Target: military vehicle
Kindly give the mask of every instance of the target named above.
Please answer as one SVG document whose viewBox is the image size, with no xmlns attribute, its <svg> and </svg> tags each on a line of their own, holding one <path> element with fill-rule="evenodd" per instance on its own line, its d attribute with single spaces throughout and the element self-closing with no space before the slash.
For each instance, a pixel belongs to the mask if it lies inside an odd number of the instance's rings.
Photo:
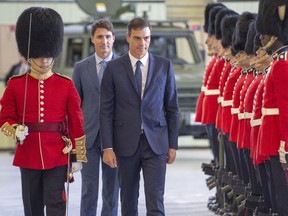
<svg viewBox="0 0 288 216">
<path fill-rule="evenodd" d="M 196 102 L 201 89 L 204 66 L 204 62 L 201 55 L 193 33 L 189 28 L 187 21 L 157 21 L 149 20 L 152 27 L 151 36 L 151 41 L 149 51 L 154 54 L 167 57 L 172 61 L 177 84 L 179 107 L 181 112 L 180 116 L 179 131 L 179 135 L 191 135 L 195 138 L 202 138 L 206 136 L 205 128 L 200 124 L 194 122 Z M 62 54 L 56 59 L 55 67 L 56 71 L 63 73 L 71 77 L 72 75 L 74 63 L 94 53 L 94 47 L 90 40 L 90 23 L 79 23 L 75 24 L 67 24 L 64 29 L 64 41 Z M 128 51 L 128 44 L 125 37 L 127 30 L 127 21 L 115 20 L 111 20 L 115 29 L 115 33 L 114 52 L 121 55 Z"/>
</svg>

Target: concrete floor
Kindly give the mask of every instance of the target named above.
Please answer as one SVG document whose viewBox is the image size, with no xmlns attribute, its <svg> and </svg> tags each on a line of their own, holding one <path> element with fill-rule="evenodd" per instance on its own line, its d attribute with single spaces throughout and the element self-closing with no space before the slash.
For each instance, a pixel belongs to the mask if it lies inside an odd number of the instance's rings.
<svg viewBox="0 0 288 216">
<path fill-rule="evenodd" d="M 209 191 L 205 183 L 206 176 L 202 173 L 201 168 L 202 162 L 210 162 L 212 155 L 209 149 L 181 149 L 177 151 L 177 158 L 174 164 L 168 166 L 167 170 L 165 198 L 166 216 L 210 216 L 215 214 L 207 209 L 206 205 L 208 197 L 215 194 L 215 190 Z M 21 195 L 20 173 L 18 168 L 12 166 L 13 155 L 9 152 L 0 152 L 0 216 L 24 216 Z M 75 173 L 75 182 L 70 185 L 69 216 L 79 216 L 80 201 L 81 179 L 80 173 Z M 141 189 L 139 200 L 139 216 L 145 216 L 145 204 L 143 192 L 143 186 Z M 206 141 L 195 141 L 203 144 L 196 144 L 200 146 L 206 145 Z M 101 200 L 99 200 L 99 204 L 98 215 L 100 215 Z M 186 143 L 192 138 L 186 138 L 189 140 L 180 141 Z"/>
</svg>

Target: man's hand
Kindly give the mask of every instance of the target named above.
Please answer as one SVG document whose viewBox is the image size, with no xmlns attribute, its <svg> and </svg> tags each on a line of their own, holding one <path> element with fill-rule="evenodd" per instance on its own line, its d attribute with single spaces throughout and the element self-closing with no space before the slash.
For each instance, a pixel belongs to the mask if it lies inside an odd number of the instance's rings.
<svg viewBox="0 0 288 216">
<path fill-rule="evenodd" d="M 170 148 L 168 152 L 167 159 L 167 163 L 170 164 L 171 164 L 175 161 L 176 157 L 176 149 L 174 149 Z"/>
<path fill-rule="evenodd" d="M 83 162 L 72 162 L 72 173 L 75 173 L 81 170 L 83 166 L 82 163 Z"/>
<path fill-rule="evenodd" d="M 285 149 L 285 144 L 287 144 L 283 141 L 280 141 L 280 146 L 278 151 L 279 153 L 279 158 L 281 165 L 284 170 L 287 170 L 288 168 L 288 154 Z"/>
<path fill-rule="evenodd" d="M 15 134 L 18 141 L 19 139 L 21 145 L 22 143 L 23 145 L 23 142 L 28 134 L 28 127 L 24 125 L 17 125 Z"/>
<path fill-rule="evenodd" d="M 103 162 L 108 165 L 108 166 L 112 168 L 116 168 L 117 166 L 117 162 L 115 154 L 113 150 L 111 149 L 106 149 L 105 151 L 104 149 L 103 156 Z"/>
</svg>

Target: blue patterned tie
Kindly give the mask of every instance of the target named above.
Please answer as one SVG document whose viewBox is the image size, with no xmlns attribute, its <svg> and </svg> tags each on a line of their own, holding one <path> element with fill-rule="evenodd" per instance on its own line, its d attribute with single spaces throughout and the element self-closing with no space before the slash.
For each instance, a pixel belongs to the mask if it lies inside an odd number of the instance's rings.
<svg viewBox="0 0 288 216">
<path fill-rule="evenodd" d="M 104 60 L 100 62 L 100 66 L 99 77 L 99 83 L 101 86 L 101 83 L 103 76 L 104 71 L 107 65 L 107 61 L 104 61 Z"/>
<path fill-rule="evenodd" d="M 135 76 L 138 89 L 138 92 L 141 97 L 142 89 L 142 74 L 140 66 L 141 66 L 141 62 L 139 59 L 136 64 Z"/>
</svg>

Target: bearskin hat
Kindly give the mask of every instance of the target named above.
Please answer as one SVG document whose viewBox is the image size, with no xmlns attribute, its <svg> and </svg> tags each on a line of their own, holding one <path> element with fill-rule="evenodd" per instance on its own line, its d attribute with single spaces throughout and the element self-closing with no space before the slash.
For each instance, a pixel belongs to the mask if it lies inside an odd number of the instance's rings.
<svg viewBox="0 0 288 216">
<path fill-rule="evenodd" d="M 232 37 L 237 21 L 239 17 L 239 15 L 227 15 L 229 16 L 225 16 L 221 22 L 221 33 L 222 35 L 221 44 L 223 48 L 227 48 L 231 46 L 232 44 Z"/>
<path fill-rule="evenodd" d="M 279 6 L 287 4 L 287 0 L 274 0 L 273 3 L 276 4 L 274 5 L 278 7 Z"/>
<path fill-rule="evenodd" d="M 232 49 L 232 55 L 236 55 L 238 52 L 243 51 L 244 51 L 246 42 L 247 34 L 249 29 L 249 25 L 252 21 L 256 19 L 256 14 L 254 13 L 247 12 L 243 12 L 239 17 L 236 24 L 235 31 L 232 33 L 236 35 L 233 36 Z"/>
<path fill-rule="evenodd" d="M 254 52 L 254 40 L 256 33 L 255 25 L 255 21 L 252 21 L 249 25 L 249 29 L 247 35 L 245 46 L 244 50 L 247 55 L 252 55 L 256 54 Z"/>
<path fill-rule="evenodd" d="M 209 21 L 209 14 L 211 9 L 216 6 L 220 6 L 225 7 L 222 3 L 210 3 L 206 5 L 204 13 L 205 17 L 203 18 L 205 18 L 204 22 L 204 26 L 203 27 L 205 32 L 208 33 Z"/>
<path fill-rule="evenodd" d="M 276 0 L 259 0 L 258 17 L 257 15 L 256 24 L 256 28 L 259 33 L 265 35 L 276 36 L 279 40 L 285 44 L 288 44 L 288 5 L 287 1 L 280 0 L 274 1 Z M 284 20 L 280 20 L 280 18 L 278 12 L 278 6 L 282 6 L 280 5 L 286 5 L 286 9 L 285 13 Z"/>
<path fill-rule="evenodd" d="M 215 35 L 216 39 L 220 40 L 222 37 L 223 36 L 221 30 L 221 22 L 223 19 L 225 17 L 229 15 L 234 15 L 238 14 L 234 11 L 226 8 L 224 8 L 222 9 L 216 14 L 215 23 Z"/>
<path fill-rule="evenodd" d="M 215 35 L 215 21 L 217 13 L 222 9 L 224 8 L 220 6 L 217 6 L 213 7 L 210 11 L 209 15 L 209 19 L 208 34 L 211 35 Z"/>
<path fill-rule="evenodd" d="M 63 39 L 63 32 L 64 28 L 62 19 L 60 15 L 55 11 L 53 9 L 40 7 L 30 7 L 23 11 L 19 17 L 16 24 L 16 38 L 18 49 L 21 55 L 26 58 L 53 57 L 53 58 L 57 57 L 60 53 L 62 49 Z M 29 51 L 28 55 L 28 44 L 30 43 Z M 29 30 L 30 32 L 30 42 L 29 41 Z M 29 24 L 31 19 L 31 25 Z"/>
</svg>

